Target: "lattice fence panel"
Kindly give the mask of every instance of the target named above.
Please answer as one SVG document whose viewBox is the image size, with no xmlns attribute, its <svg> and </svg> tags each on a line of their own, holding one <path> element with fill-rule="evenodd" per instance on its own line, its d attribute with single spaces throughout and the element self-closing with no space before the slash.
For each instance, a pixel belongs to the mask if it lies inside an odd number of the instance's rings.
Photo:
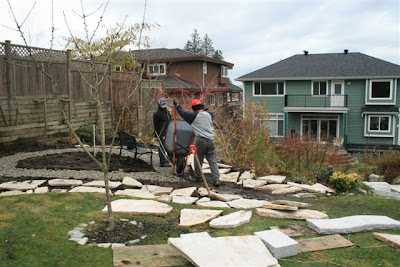
<svg viewBox="0 0 400 267">
<path fill-rule="evenodd" d="M 72 63 L 71 69 L 75 71 L 88 72 L 95 71 L 93 72 L 107 73 L 109 69 L 109 65 L 105 63 L 94 63 L 82 61 L 73 60 Z"/>
<path fill-rule="evenodd" d="M 66 62 L 67 58 L 67 54 L 65 51 L 53 50 L 45 49 L 41 48 L 29 47 L 17 45 L 11 45 L 11 51 L 13 58 L 23 59 L 30 60 L 35 59 L 36 61 L 53 62 Z"/>
<path fill-rule="evenodd" d="M 0 56 L 5 56 L 5 50 L 6 52 L 5 47 L 5 43 L 0 43 Z"/>
</svg>

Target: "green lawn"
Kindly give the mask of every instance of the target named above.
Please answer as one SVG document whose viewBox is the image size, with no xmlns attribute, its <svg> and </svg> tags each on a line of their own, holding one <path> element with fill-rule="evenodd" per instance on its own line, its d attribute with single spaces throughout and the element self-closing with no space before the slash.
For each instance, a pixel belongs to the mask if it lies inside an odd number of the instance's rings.
<svg viewBox="0 0 400 267">
<path fill-rule="evenodd" d="M 61 194 L 50 193 L 38 195 L 26 195 L 0 198 L 0 266 L 112 266 L 112 250 L 108 249 L 78 245 L 68 240 L 67 232 L 80 223 L 87 223 L 93 220 L 98 221 L 106 218 L 106 214 L 101 213 L 101 209 L 105 207 L 105 196 L 98 194 Z M 351 234 L 344 236 L 354 243 L 357 247 L 329 250 L 311 253 L 304 253 L 278 261 L 283 266 L 399 266 L 400 258 L 400 250 L 389 247 L 374 238 L 372 231 L 363 233 Z M 189 232 L 208 231 L 212 236 L 239 235 L 253 234 L 254 231 L 266 230 L 269 226 L 298 224 L 305 225 L 305 221 L 284 220 L 259 217 L 254 211 L 251 222 L 235 229 L 222 229 L 216 230 L 209 228 L 208 224 L 192 228 L 182 228 L 178 227 L 179 219 L 179 210 L 188 206 L 171 204 L 174 208 L 174 212 L 165 217 L 151 216 L 132 216 L 116 214 L 116 218 L 128 218 L 143 222 L 148 231 L 148 237 L 142 241 L 139 245 L 156 244 L 166 244 L 168 236 L 177 236 L 181 233 Z M 400 201 L 369 196 L 342 196 L 344 197 L 315 199 L 306 201 L 313 204 L 313 209 L 324 211 L 332 218 L 351 215 L 371 214 L 376 215 L 386 215 L 400 221 Z M 379 231 L 389 233 L 400 234 L 400 231 Z M 225 214 L 236 210 L 224 210 Z"/>
</svg>

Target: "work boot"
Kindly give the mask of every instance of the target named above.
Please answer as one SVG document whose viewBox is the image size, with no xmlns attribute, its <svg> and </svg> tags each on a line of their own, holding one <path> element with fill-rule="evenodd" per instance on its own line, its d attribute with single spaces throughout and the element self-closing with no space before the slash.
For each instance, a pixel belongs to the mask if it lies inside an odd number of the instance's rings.
<svg viewBox="0 0 400 267">
<path fill-rule="evenodd" d="M 171 167 L 172 165 L 171 164 L 167 162 L 167 163 L 160 164 L 160 167 Z"/>
<path fill-rule="evenodd" d="M 218 180 L 214 181 L 213 185 L 216 187 L 219 187 L 220 186 L 220 182 L 221 181 Z"/>
</svg>

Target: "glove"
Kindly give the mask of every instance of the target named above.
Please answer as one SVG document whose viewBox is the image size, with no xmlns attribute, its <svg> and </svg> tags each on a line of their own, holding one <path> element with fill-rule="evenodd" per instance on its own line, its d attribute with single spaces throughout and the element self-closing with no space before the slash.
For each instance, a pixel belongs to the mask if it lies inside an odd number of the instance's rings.
<svg viewBox="0 0 400 267">
<path fill-rule="evenodd" d="M 174 98 L 173 101 L 173 103 L 175 107 L 179 105 L 179 101 Z"/>
</svg>

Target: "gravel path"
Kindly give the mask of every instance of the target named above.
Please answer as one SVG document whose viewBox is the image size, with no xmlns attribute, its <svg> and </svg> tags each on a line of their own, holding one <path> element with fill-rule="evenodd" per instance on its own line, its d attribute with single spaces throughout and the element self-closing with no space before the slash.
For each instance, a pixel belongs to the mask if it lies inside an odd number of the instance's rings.
<svg viewBox="0 0 400 267">
<path fill-rule="evenodd" d="M 65 149 L 51 149 L 42 151 L 34 152 L 19 153 L 12 155 L 0 158 L 0 177 L 13 177 L 17 178 L 24 177 L 62 178 L 65 179 L 78 179 L 82 180 L 87 179 L 103 180 L 103 173 L 99 171 L 88 171 L 66 170 L 29 169 L 17 168 L 18 161 L 34 157 L 40 157 L 45 155 L 58 154 L 68 152 L 78 152 L 83 150 L 80 148 L 69 148 Z M 158 168 L 159 160 L 156 154 L 153 157 L 153 166 L 156 172 L 122 172 L 116 171 L 110 172 L 109 176 L 111 180 L 118 181 L 122 180 L 124 177 L 129 176 L 136 179 L 155 181 L 182 182 L 187 181 L 182 177 L 173 175 L 170 168 Z M 112 152 L 116 154 L 120 151 L 115 148 Z M 127 156 L 128 153 L 124 154 Z"/>
</svg>

